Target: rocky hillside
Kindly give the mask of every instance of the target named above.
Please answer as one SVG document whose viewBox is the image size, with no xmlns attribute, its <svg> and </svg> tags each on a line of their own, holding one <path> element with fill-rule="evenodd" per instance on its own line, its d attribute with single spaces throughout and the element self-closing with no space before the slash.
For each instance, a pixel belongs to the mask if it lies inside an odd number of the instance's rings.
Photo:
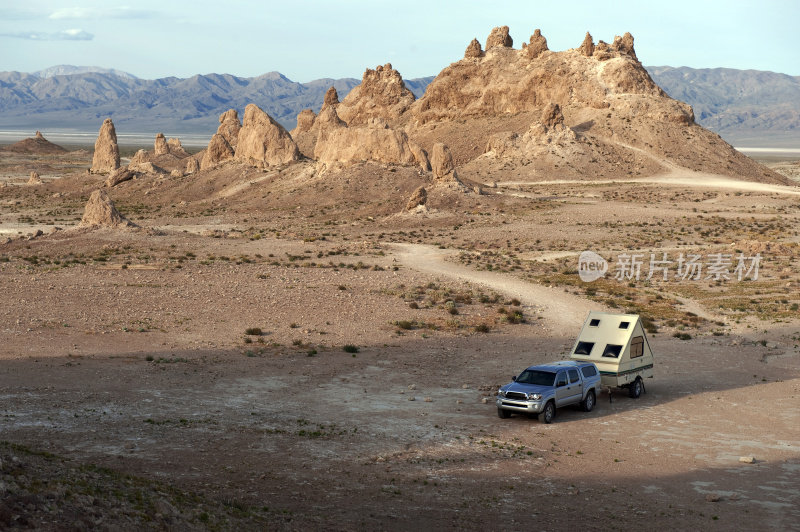
<svg viewBox="0 0 800 532">
<path fill-rule="evenodd" d="M 704 126 L 718 133 L 730 142 L 737 144 L 747 141 L 748 145 L 795 146 L 800 142 L 800 76 L 792 76 L 771 72 L 751 70 L 738 70 L 722 68 L 709 69 L 675 68 L 667 66 L 647 67 L 654 80 L 672 97 L 689 103 L 694 109 L 697 121 Z"/>
<path fill-rule="evenodd" d="M 352 78 L 316 80 L 308 83 L 297 83 L 275 71 L 251 79 L 225 74 L 199 75 L 186 79 L 172 77 L 154 80 L 143 80 L 111 69 L 63 74 L 58 72 L 74 72 L 63 65 L 37 73 L 0 72 L 0 128 L 25 130 L 63 128 L 94 130 L 104 117 L 111 117 L 121 130 L 138 132 L 160 130 L 182 133 L 213 131 L 216 127 L 217 116 L 230 108 L 243 109 L 248 103 L 256 103 L 289 129 L 294 127 L 297 113 L 304 108 L 320 108 L 327 87 L 335 86 L 344 96 L 359 82 Z M 431 78 L 407 81 L 409 87 L 420 95 Z"/>
</svg>

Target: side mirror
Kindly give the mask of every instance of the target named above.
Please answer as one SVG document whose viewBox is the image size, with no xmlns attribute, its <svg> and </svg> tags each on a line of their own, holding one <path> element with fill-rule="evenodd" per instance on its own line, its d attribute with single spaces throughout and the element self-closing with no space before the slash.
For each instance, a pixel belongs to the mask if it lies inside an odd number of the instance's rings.
<svg viewBox="0 0 800 532">
<path fill-rule="evenodd" d="M 512 377 L 512 381 L 516 382 L 517 378 L 517 376 L 515 375 L 513 376 Z"/>
</svg>

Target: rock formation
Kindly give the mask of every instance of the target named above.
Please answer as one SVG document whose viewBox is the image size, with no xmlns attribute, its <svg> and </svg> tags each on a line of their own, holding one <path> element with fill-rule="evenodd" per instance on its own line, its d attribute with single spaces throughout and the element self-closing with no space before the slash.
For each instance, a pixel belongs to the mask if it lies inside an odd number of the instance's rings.
<svg viewBox="0 0 800 532">
<path fill-rule="evenodd" d="M 464 58 L 479 58 L 484 55 L 481 46 L 480 42 L 474 37 L 467 47 L 464 54 Z"/>
<path fill-rule="evenodd" d="M 406 133 L 402 131 L 389 128 L 384 120 L 374 119 L 364 127 L 341 127 L 328 130 L 324 136 L 320 136 L 317 142 L 314 155 L 317 160 L 326 164 L 336 163 L 345 164 L 351 164 L 363 161 L 372 161 L 405 165 L 418 165 L 425 168 L 428 164 L 427 159 L 419 160 L 424 153 L 422 149 L 410 142 Z"/>
<path fill-rule="evenodd" d="M 540 121 L 546 128 L 550 129 L 563 124 L 564 122 L 564 118 L 559 105 L 554 103 L 550 103 L 543 109 Z"/>
<path fill-rule="evenodd" d="M 128 165 L 128 169 L 134 172 L 142 174 L 163 174 L 167 173 L 167 170 L 161 167 L 154 164 L 153 162 L 147 161 L 148 162 L 135 163 L 137 164 L 132 163 Z"/>
<path fill-rule="evenodd" d="M 233 158 L 236 153 L 222 134 L 216 133 L 212 137 L 205 151 L 202 161 L 199 166 L 199 169 L 204 170 L 213 167 L 219 163 Z M 190 170 L 187 165 L 187 172 Z M 196 159 L 192 158 L 196 163 Z"/>
<path fill-rule="evenodd" d="M 310 131 L 317 116 L 312 109 L 303 109 L 298 115 L 296 121 L 296 126 L 290 133 L 293 139 L 297 140 L 297 136 L 303 133 Z"/>
<path fill-rule="evenodd" d="M 133 179 L 136 173 L 128 167 L 122 167 L 109 174 L 104 184 L 105 187 L 113 187 L 125 181 Z"/>
<path fill-rule="evenodd" d="M 43 182 L 40 177 L 39 173 L 35 171 L 31 171 L 30 174 L 29 181 L 28 179 L 27 185 L 41 185 Z"/>
<path fill-rule="evenodd" d="M 323 103 L 322 108 L 324 110 L 327 106 L 338 105 L 339 103 L 338 93 L 335 87 L 331 86 L 326 92 Z"/>
<path fill-rule="evenodd" d="M 135 227 L 135 225 L 119 213 L 113 202 L 109 197 L 105 190 L 99 189 L 92 193 L 86 205 L 84 215 L 78 227 Z"/>
<path fill-rule="evenodd" d="M 434 176 L 437 180 L 443 178 L 452 173 L 454 177 L 457 177 L 455 173 L 455 166 L 452 155 L 447 145 L 440 143 L 436 143 L 433 147 L 431 155 L 431 165 Z"/>
<path fill-rule="evenodd" d="M 415 101 L 413 93 L 406 87 L 400 74 L 397 70 L 393 69 L 391 63 L 378 67 L 374 70 L 368 68 L 362 78 L 362 83 L 354 88 L 337 107 L 338 116 L 350 126 L 362 125 L 367 123 L 371 118 L 382 118 L 390 121 L 398 119 Z"/>
<path fill-rule="evenodd" d="M 255 104 L 248 104 L 246 108 L 242 127 L 238 135 L 238 142 L 235 151 L 235 158 L 252 165 L 262 167 L 284 164 L 296 161 L 301 157 L 296 144 L 285 129 Z"/>
<path fill-rule="evenodd" d="M 496 46 L 507 47 L 513 47 L 513 40 L 509 34 L 509 27 L 507 26 L 493 28 L 488 37 L 486 42 L 485 49 L 487 51 Z"/>
<path fill-rule="evenodd" d="M 35 132 L 35 137 L 27 138 L 8 146 L 0 147 L 0 151 L 20 153 L 43 154 L 54 154 L 67 153 L 66 149 L 45 139 L 39 130 Z"/>
<path fill-rule="evenodd" d="M 587 57 L 591 57 L 594 54 L 595 46 L 591 35 L 587 30 L 584 40 L 580 46 L 579 50 L 581 54 Z"/>
<path fill-rule="evenodd" d="M 625 54 L 631 57 L 638 62 L 638 60 L 634 48 L 634 38 L 628 31 L 621 37 L 617 36 L 616 35 L 612 44 L 612 48 L 621 54 Z"/>
<path fill-rule="evenodd" d="M 535 29 L 534 33 L 531 36 L 527 45 L 523 44 L 523 53 L 530 59 L 536 59 L 544 52 L 548 50 L 547 41 L 545 37 L 541 35 L 540 29 Z"/>
<path fill-rule="evenodd" d="M 220 125 L 218 128 L 216 133 L 222 136 L 232 148 L 236 148 L 238 141 L 238 136 L 242 126 L 239 120 L 238 113 L 235 109 L 229 109 L 229 110 L 221 114 L 219 118 Z"/>
<path fill-rule="evenodd" d="M 168 153 L 180 159 L 183 159 L 189 156 L 189 153 L 183 148 L 181 143 L 178 138 L 169 138 L 167 141 L 167 145 Z"/>
<path fill-rule="evenodd" d="M 95 144 L 91 173 L 107 173 L 115 170 L 120 167 L 120 159 L 116 133 L 112 120 L 106 117 L 101 127 Z"/>
<path fill-rule="evenodd" d="M 427 192 L 424 185 L 417 188 L 412 194 L 407 202 L 406 206 L 406 210 L 410 211 L 415 209 L 420 206 L 425 204 L 427 201 Z"/>
<path fill-rule="evenodd" d="M 154 146 L 154 154 L 157 156 L 169 154 L 169 148 L 165 137 L 163 133 L 158 133 L 156 136 Z"/>
<path fill-rule="evenodd" d="M 187 158 L 185 173 L 190 174 L 198 172 L 200 169 L 200 164 L 197 158 L 193 157 Z"/>
</svg>

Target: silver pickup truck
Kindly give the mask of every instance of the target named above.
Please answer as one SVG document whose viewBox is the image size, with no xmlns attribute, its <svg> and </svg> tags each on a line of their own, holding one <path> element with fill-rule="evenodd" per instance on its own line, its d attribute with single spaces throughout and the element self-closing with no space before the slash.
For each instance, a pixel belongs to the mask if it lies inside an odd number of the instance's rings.
<svg viewBox="0 0 800 532">
<path fill-rule="evenodd" d="M 597 393 L 601 390 L 601 377 L 595 364 L 590 362 L 559 361 L 551 363 L 529 367 L 518 376 L 514 377 L 512 382 L 501 387 L 498 392 L 496 404 L 499 418 L 508 418 L 513 413 L 522 413 L 537 417 L 546 423 L 551 423 L 555 416 L 556 408 L 578 403 L 587 412 L 592 410 L 596 402 Z"/>
</svg>

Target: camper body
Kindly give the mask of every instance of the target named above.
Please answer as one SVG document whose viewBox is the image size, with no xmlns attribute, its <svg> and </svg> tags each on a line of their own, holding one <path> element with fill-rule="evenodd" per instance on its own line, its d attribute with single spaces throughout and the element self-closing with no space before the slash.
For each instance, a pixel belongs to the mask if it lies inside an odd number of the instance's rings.
<svg viewBox="0 0 800 532">
<path fill-rule="evenodd" d="M 596 363 L 601 375 L 601 381 L 604 386 L 627 388 L 631 397 L 638 398 L 644 389 L 643 378 L 653 378 L 654 358 L 640 318 L 637 314 L 617 314 L 592 311 L 588 316 L 570 355 L 571 360 Z"/>
</svg>

